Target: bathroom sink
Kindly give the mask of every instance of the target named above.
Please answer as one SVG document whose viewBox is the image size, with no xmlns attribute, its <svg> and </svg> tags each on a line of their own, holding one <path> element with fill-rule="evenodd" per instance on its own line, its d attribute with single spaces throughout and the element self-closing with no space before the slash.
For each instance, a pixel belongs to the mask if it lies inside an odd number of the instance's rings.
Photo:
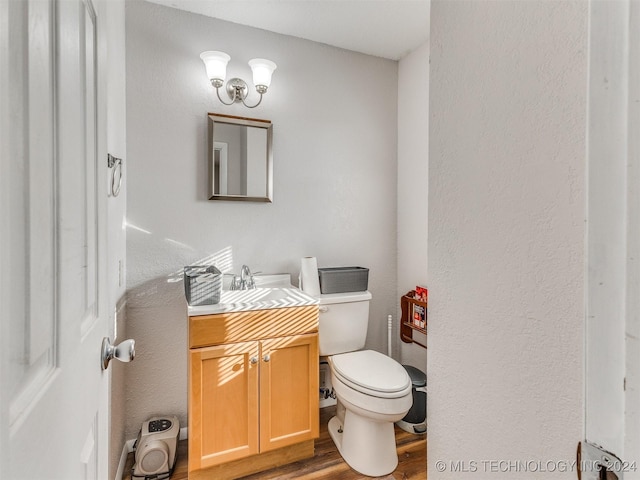
<svg viewBox="0 0 640 480">
<path fill-rule="evenodd" d="M 286 287 L 284 288 L 292 287 L 290 274 L 254 274 L 253 279 L 256 287 L 270 288 L 281 287 Z M 223 290 L 231 290 L 231 286 L 233 275 L 229 274 L 225 274 L 223 280 Z"/>
<path fill-rule="evenodd" d="M 284 288 L 258 287 L 257 288 L 248 290 L 222 291 L 221 303 L 231 304 L 264 303 L 285 299 L 298 289 Z"/>
<path fill-rule="evenodd" d="M 280 287 L 291 288 L 291 278 L 289 274 L 254 274 L 253 277 L 256 287 L 260 288 L 261 287 L 269 288 Z"/>
<path fill-rule="evenodd" d="M 256 285 L 256 289 L 240 290 L 223 290 L 218 304 L 211 305 L 189 306 L 188 311 L 189 316 L 206 315 L 228 312 L 258 310 L 313 305 L 319 304 L 317 299 L 290 285 L 290 276 L 286 274 L 278 274 L 276 275 L 255 275 L 254 280 Z"/>
</svg>

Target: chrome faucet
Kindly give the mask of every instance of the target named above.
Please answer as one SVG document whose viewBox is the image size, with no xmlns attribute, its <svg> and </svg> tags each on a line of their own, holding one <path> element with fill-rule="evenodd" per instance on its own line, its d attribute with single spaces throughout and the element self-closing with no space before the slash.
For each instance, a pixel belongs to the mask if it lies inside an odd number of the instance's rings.
<svg viewBox="0 0 640 480">
<path fill-rule="evenodd" d="M 256 288 L 255 281 L 252 273 L 247 265 L 242 265 L 240 276 L 234 275 L 230 286 L 230 290 L 247 290 Z"/>
<path fill-rule="evenodd" d="M 247 265 L 242 265 L 240 277 L 234 274 L 231 286 L 231 290 L 243 290 L 254 289 L 256 288 L 254 279 L 252 273 Z"/>
<path fill-rule="evenodd" d="M 243 265 L 241 269 L 241 273 L 240 280 L 241 290 L 256 289 L 254 280 L 253 275 L 247 265 Z"/>
</svg>

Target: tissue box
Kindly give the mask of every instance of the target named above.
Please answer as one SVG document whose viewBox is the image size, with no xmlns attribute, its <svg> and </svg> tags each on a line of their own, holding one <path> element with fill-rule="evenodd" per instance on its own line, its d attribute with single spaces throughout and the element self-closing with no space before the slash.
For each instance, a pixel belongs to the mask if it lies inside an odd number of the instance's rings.
<svg viewBox="0 0 640 480">
<path fill-rule="evenodd" d="M 330 267 L 328 268 L 318 268 L 321 294 L 340 293 L 362 291 L 368 290 L 368 281 L 369 269 L 361 267 Z"/>
</svg>

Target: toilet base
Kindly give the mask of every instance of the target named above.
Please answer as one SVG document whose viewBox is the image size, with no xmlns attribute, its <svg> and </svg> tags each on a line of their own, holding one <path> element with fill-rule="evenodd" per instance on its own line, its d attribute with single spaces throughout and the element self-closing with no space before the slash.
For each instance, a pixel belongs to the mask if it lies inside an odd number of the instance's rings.
<svg viewBox="0 0 640 480">
<path fill-rule="evenodd" d="M 394 426 L 393 422 L 375 422 L 355 414 L 347 410 L 344 419 L 344 426 L 337 416 L 331 418 L 328 424 L 328 431 L 339 452 L 348 465 L 359 473 L 369 476 L 376 477 L 390 474 L 395 470 L 398 464 L 398 458 L 396 448 Z"/>
</svg>

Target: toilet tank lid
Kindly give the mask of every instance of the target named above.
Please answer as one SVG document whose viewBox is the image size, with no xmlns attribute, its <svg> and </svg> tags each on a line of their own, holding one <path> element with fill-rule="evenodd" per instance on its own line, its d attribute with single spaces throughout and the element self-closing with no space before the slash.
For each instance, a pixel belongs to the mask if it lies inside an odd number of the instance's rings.
<svg viewBox="0 0 640 480">
<path fill-rule="evenodd" d="M 357 292 L 351 292 L 328 294 L 321 294 L 318 296 L 320 305 L 326 305 L 344 303 L 367 301 L 371 300 L 372 296 L 369 291 L 361 291 Z"/>
</svg>

